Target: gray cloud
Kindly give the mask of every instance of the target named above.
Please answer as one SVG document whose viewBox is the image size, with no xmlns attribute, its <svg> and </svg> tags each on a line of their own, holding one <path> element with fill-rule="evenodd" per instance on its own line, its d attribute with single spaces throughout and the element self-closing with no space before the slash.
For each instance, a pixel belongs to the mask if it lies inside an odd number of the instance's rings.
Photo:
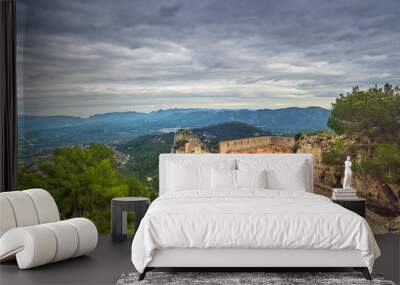
<svg viewBox="0 0 400 285">
<path fill-rule="evenodd" d="M 95 0 L 20 0 L 17 7 L 18 25 L 19 98 L 21 112 L 32 114 L 65 114 L 86 116 L 95 113 L 132 110 L 141 111 L 175 107 L 236 108 L 272 108 L 315 105 L 329 107 L 337 95 L 357 85 L 363 88 L 387 82 L 400 85 L 400 2 L 396 1 L 256 1 L 207 1 Z"/>
</svg>

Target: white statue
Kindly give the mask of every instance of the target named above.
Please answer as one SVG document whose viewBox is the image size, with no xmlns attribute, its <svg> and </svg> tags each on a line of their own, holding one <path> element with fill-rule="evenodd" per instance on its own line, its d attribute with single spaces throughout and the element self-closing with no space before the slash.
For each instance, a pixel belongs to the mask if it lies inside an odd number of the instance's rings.
<svg viewBox="0 0 400 285">
<path fill-rule="evenodd" d="M 343 189 L 352 189 L 351 185 L 352 181 L 352 171 L 351 169 L 352 163 L 350 160 L 350 156 L 348 156 L 345 162 L 344 178 L 343 183 Z"/>
</svg>

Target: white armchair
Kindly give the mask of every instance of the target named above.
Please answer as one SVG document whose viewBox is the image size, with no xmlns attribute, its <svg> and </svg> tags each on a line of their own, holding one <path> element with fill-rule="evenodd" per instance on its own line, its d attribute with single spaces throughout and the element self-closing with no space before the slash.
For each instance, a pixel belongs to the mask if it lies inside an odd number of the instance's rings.
<svg viewBox="0 0 400 285">
<path fill-rule="evenodd" d="M 90 220 L 83 218 L 77 218 L 61 221 L 57 206 L 51 195 L 46 191 L 42 189 L 30 189 L 23 191 L 17 191 L 0 193 L 0 262 L 16 258 L 18 265 L 20 269 L 26 269 L 83 255 L 95 249 L 98 239 L 98 233 L 96 227 Z"/>
</svg>

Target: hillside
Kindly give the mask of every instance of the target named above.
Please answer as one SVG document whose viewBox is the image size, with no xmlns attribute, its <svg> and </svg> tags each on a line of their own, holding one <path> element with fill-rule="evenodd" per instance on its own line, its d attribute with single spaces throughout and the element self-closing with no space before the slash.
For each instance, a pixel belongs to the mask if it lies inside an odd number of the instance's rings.
<svg viewBox="0 0 400 285">
<path fill-rule="evenodd" d="M 152 177 L 158 175 L 158 158 L 160 153 L 169 153 L 173 143 L 174 133 L 167 133 L 163 134 L 144 135 L 125 143 L 118 145 L 116 149 L 129 156 L 129 159 L 125 166 L 125 172 L 128 174 L 132 174 L 144 179 L 149 176 Z"/>
<path fill-rule="evenodd" d="M 192 133 L 198 137 L 211 152 L 219 152 L 218 147 L 219 141 L 236 139 L 264 135 L 270 135 L 271 133 L 259 129 L 250 125 L 244 123 L 234 122 L 222 123 L 224 124 L 213 125 L 202 128 L 198 128 L 192 129 Z"/>
<path fill-rule="evenodd" d="M 116 146 L 117 150 L 130 157 L 124 168 L 124 173 L 138 176 L 143 179 L 147 177 L 155 177 L 158 172 L 158 157 L 160 153 L 170 153 L 173 147 L 176 133 L 160 133 L 141 136 L 127 142 L 124 142 Z M 262 135 L 268 135 L 268 133 L 264 132 L 259 129 L 243 123 L 235 122 L 221 124 L 187 130 L 187 133 L 199 139 L 210 152 L 218 152 L 218 141 L 223 140 L 235 139 Z M 181 129 L 178 133 L 184 133 Z"/>
</svg>

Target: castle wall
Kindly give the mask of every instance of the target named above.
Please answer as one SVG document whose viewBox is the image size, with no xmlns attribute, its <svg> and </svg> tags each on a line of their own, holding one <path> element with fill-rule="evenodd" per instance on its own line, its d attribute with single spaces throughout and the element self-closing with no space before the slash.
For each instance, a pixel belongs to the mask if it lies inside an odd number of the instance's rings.
<svg viewBox="0 0 400 285">
<path fill-rule="evenodd" d="M 222 141 L 219 144 L 219 149 L 220 153 L 291 153 L 294 143 L 294 139 L 291 137 L 269 136 L 261 136 L 257 137 L 238 139 L 234 140 Z"/>
</svg>

